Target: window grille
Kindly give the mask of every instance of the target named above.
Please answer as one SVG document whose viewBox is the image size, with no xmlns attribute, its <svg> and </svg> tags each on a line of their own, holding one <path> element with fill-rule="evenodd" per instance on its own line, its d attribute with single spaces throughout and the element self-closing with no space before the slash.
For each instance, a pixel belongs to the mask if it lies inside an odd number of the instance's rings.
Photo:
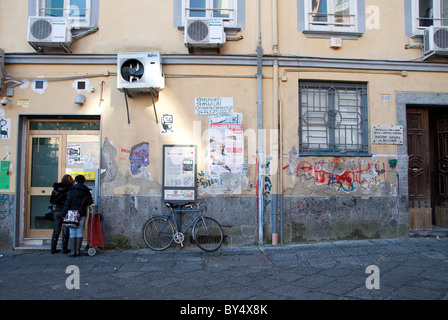
<svg viewBox="0 0 448 320">
<path fill-rule="evenodd" d="M 300 81 L 299 84 L 299 154 L 340 155 L 366 155 L 368 152 L 368 130 L 367 107 L 367 88 L 366 84 L 360 83 L 349 83 Z"/>
</svg>

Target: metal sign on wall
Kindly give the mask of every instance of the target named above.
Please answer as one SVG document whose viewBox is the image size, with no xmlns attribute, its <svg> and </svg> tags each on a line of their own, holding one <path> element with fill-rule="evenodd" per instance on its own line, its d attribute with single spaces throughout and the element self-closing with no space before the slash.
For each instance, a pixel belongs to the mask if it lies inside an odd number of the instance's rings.
<svg viewBox="0 0 448 320">
<path fill-rule="evenodd" d="M 162 189 L 164 202 L 169 202 L 175 204 L 180 204 L 197 201 L 197 188 L 196 184 L 197 168 L 197 149 L 196 145 L 163 145 L 163 184 Z"/>
<path fill-rule="evenodd" d="M 389 144 L 394 145 L 403 144 L 403 126 L 391 126 L 377 125 L 372 127 L 372 140 L 373 144 Z"/>
</svg>

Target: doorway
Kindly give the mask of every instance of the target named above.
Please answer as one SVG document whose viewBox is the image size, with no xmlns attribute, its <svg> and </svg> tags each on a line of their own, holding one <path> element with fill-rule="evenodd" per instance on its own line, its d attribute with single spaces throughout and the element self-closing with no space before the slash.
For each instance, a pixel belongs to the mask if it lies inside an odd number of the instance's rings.
<svg viewBox="0 0 448 320">
<path fill-rule="evenodd" d="M 25 161 L 23 211 L 23 239 L 32 239 L 38 238 L 43 239 L 50 238 L 53 230 L 53 222 L 44 219 L 44 213 L 50 204 L 49 202 L 54 183 L 60 181 L 63 175 L 69 174 L 74 177 L 79 174 L 83 174 L 86 178 L 86 185 L 90 187 L 93 194 L 96 190 L 95 185 L 100 163 L 100 118 L 96 118 L 63 120 L 59 119 L 45 119 L 39 118 L 26 120 L 26 143 L 24 161 Z"/>
<path fill-rule="evenodd" d="M 408 169 L 408 179 L 410 226 L 410 230 L 431 230 L 433 226 L 448 227 L 446 223 L 448 215 L 448 112 L 446 107 L 437 107 L 413 106 L 407 108 L 406 116 L 407 118 L 407 135 L 409 162 Z"/>
</svg>

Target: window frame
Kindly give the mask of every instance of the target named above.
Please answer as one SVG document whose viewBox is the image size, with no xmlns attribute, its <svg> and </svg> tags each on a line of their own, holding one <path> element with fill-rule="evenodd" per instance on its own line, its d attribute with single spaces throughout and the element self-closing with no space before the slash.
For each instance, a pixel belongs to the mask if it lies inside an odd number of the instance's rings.
<svg viewBox="0 0 448 320">
<path fill-rule="evenodd" d="M 420 26 L 419 20 L 421 19 L 419 10 L 420 0 L 412 0 L 411 6 L 412 24 L 412 36 L 423 36 L 425 31 L 429 26 Z M 436 28 L 443 25 L 441 20 L 442 18 L 442 6 L 441 4 L 443 0 L 433 0 L 433 24 Z M 448 20 L 445 25 L 448 26 Z"/>
<path fill-rule="evenodd" d="M 218 9 L 214 9 L 213 4 L 213 0 L 204 0 L 206 3 L 206 15 L 202 18 L 207 18 L 222 19 L 224 23 L 224 27 L 237 27 L 238 23 L 238 0 L 229 0 L 230 7 L 228 8 L 229 12 L 229 18 L 217 17 L 213 17 L 213 11 Z M 182 6 L 181 10 L 182 16 L 182 21 L 184 25 L 186 19 L 190 17 L 187 13 L 190 8 L 190 0 L 181 0 Z M 200 19 L 202 17 L 191 17 L 192 18 L 196 18 Z M 226 9 L 221 9 L 224 10 Z"/>
<path fill-rule="evenodd" d="M 85 28 L 91 26 L 92 19 L 91 14 L 92 16 L 92 0 L 86 0 L 86 8 L 82 10 L 86 11 L 85 17 L 83 22 L 82 20 L 70 15 L 71 10 L 70 0 L 64 0 L 63 17 L 70 19 L 71 28 Z M 49 9 L 46 6 L 46 0 L 36 0 L 36 16 L 43 16 L 43 17 L 47 16 L 45 11 Z"/>
<path fill-rule="evenodd" d="M 367 83 L 356 82 L 321 81 L 311 80 L 300 80 L 298 85 L 299 97 L 299 127 L 298 131 L 299 141 L 299 154 L 302 156 L 310 156 L 314 155 L 325 156 L 369 156 L 369 148 L 368 111 L 367 87 Z M 335 92 L 338 90 L 349 92 L 354 90 L 357 103 L 356 105 L 342 105 L 340 102 L 340 96 L 336 97 Z M 319 105 L 309 105 L 304 103 L 304 94 L 310 94 L 304 90 L 313 89 L 319 95 L 318 100 Z M 356 124 L 341 124 L 344 122 L 354 122 L 353 110 L 359 110 L 357 115 L 359 123 L 359 128 L 355 130 Z M 343 135 L 345 138 L 345 143 L 341 143 Z M 325 139 L 325 142 L 316 142 L 320 139 Z M 322 132 L 325 136 L 316 137 Z M 340 105 L 335 105 L 337 100 Z M 348 144 L 347 140 L 353 140 Z M 336 91 L 329 91 L 333 89 L 337 90 Z M 311 136 L 311 133 L 317 136 Z M 334 125 L 337 121 L 338 125 Z"/>
<path fill-rule="evenodd" d="M 358 28 L 358 15 L 357 0 L 350 0 L 349 26 L 338 26 L 338 24 L 335 20 L 335 11 L 334 0 L 327 0 L 327 13 L 321 14 L 327 16 L 327 22 L 311 21 L 311 18 L 314 13 L 312 13 L 312 0 L 306 0 L 304 8 L 305 8 L 305 24 L 306 30 L 314 31 L 335 32 L 357 32 Z"/>
</svg>

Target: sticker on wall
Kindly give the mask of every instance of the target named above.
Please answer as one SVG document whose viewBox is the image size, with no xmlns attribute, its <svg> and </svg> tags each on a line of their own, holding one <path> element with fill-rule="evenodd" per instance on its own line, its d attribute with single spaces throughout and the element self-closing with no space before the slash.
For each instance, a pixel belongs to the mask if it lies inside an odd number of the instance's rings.
<svg viewBox="0 0 448 320">
<path fill-rule="evenodd" d="M 10 138 L 11 126 L 11 119 L 9 118 L 5 118 L 7 119 L 2 118 L 1 120 L 0 118 L 0 139 L 8 139 Z"/>
<path fill-rule="evenodd" d="M 163 114 L 161 118 L 161 134 L 170 134 L 174 133 L 174 115 L 170 114 Z"/>
<path fill-rule="evenodd" d="M 17 99 L 17 107 L 28 108 L 29 106 L 30 100 L 28 99 Z"/>
</svg>

